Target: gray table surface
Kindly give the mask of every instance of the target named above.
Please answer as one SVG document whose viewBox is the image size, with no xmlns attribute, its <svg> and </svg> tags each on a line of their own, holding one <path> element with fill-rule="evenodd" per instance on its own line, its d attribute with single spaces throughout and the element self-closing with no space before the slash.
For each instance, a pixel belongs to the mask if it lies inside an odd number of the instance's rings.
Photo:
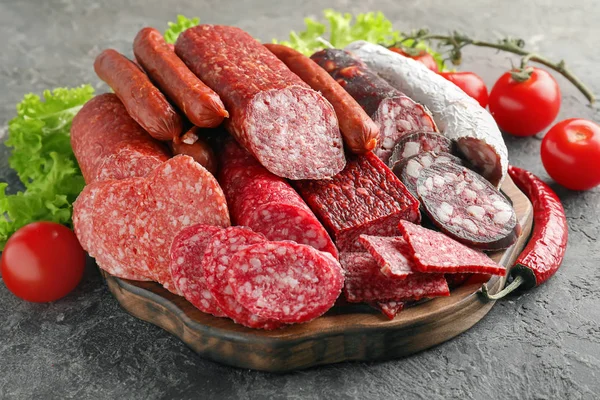
<svg viewBox="0 0 600 400">
<path fill-rule="evenodd" d="M 157 327 L 135 319 L 122 310 L 107 289 L 96 270 L 91 265 L 81 285 L 68 297 L 52 304 L 36 305 L 17 300 L 0 282 L 0 398 L 228 398 L 235 399 L 270 398 L 414 398 L 591 399 L 600 397 L 600 254 L 598 243 L 600 228 L 600 189 L 578 194 L 554 185 L 565 206 L 570 228 L 570 242 L 562 270 L 544 286 L 498 303 L 481 322 L 454 340 L 402 360 L 373 363 L 346 363 L 283 375 L 275 375 L 231 368 L 202 359 L 176 338 Z M 202 22 L 237 25 L 261 39 L 285 38 L 290 29 L 301 29 L 303 17 L 319 15 L 322 9 L 330 7 L 351 12 L 383 10 L 398 28 L 409 29 L 427 26 L 442 33 L 455 29 L 487 39 L 508 35 L 524 38 L 531 47 L 554 59 L 563 58 L 599 94 L 600 1 L 592 0 L 551 1 L 547 0 L 511 1 L 489 0 L 438 1 L 430 0 L 408 1 L 244 1 L 138 0 L 85 2 L 72 0 L 0 0 L 0 126 L 3 132 L 23 94 L 60 86 L 72 86 L 88 82 L 104 91 L 92 68 L 93 58 L 103 49 L 111 46 L 131 55 L 132 39 L 141 27 L 148 25 L 162 30 L 177 13 L 201 17 Z M 510 56 L 475 48 L 465 53 L 464 68 L 481 73 L 489 87 L 510 64 Z M 530 169 L 549 181 L 538 156 L 541 136 L 527 139 L 506 138 L 512 164 Z M 585 99 L 560 77 L 564 103 L 559 118 L 582 117 L 600 121 L 600 111 L 586 106 Z M 14 181 L 6 165 L 6 150 L 2 148 L 0 179 Z"/>
</svg>

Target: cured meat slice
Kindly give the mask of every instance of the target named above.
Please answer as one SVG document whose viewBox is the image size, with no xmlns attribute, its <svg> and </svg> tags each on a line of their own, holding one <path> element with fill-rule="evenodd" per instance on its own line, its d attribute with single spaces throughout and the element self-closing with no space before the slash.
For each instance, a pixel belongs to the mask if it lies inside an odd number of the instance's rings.
<svg viewBox="0 0 600 400">
<path fill-rule="evenodd" d="M 225 316 L 213 298 L 207 286 L 203 268 L 201 262 L 209 240 L 212 236 L 224 228 L 215 226 L 200 224 L 187 227 L 180 231 L 174 239 L 170 251 L 170 263 L 169 267 L 173 280 L 176 289 L 183 294 L 184 298 L 201 311 L 220 317 Z"/>
<path fill-rule="evenodd" d="M 422 131 L 410 134 L 402 137 L 395 146 L 388 162 L 390 169 L 394 167 L 396 163 L 401 162 L 411 157 L 424 152 L 447 153 L 453 153 L 453 144 L 451 140 L 441 134 L 433 132 Z"/>
<path fill-rule="evenodd" d="M 342 139 L 334 109 L 321 94 L 313 90 L 291 71 L 275 56 L 250 35 L 236 27 L 210 25 L 201 25 L 185 30 L 179 37 L 175 46 L 176 53 L 194 73 L 220 96 L 231 116 L 225 123 L 228 130 L 242 146 L 246 149 L 268 170 L 275 175 L 291 179 L 320 179 L 330 177 L 342 170 L 345 164 Z"/>
<path fill-rule="evenodd" d="M 369 253 L 376 261 L 385 275 L 402 279 L 407 277 L 415 272 L 414 265 L 412 261 L 412 253 L 406 241 L 401 237 L 381 237 L 377 236 L 361 235 L 359 241 Z"/>
<path fill-rule="evenodd" d="M 485 250 L 492 250 L 506 248 L 515 242 L 520 232 L 520 227 L 514 209 L 507 199 L 490 183 L 474 172 L 462 166 L 451 163 L 440 163 L 421 170 L 420 176 L 417 183 L 417 193 L 424 209 L 436 226 L 453 238 L 469 246 Z"/>
<path fill-rule="evenodd" d="M 226 196 L 234 223 L 249 227 L 256 232 L 261 232 L 271 241 L 289 240 L 308 245 L 320 250 L 328 252 L 337 258 L 337 250 L 326 230 L 303 200 L 287 181 L 269 172 L 233 140 L 228 140 L 221 155 L 221 166 L 219 179 Z"/>
<path fill-rule="evenodd" d="M 451 289 L 453 289 L 460 286 L 468 280 L 474 275 L 470 273 L 448 273 L 450 274 L 445 274 L 445 277 L 450 288 Z"/>
<path fill-rule="evenodd" d="M 374 308 L 382 312 L 387 318 L 391 320 L 395 318 L 395 316 L 403 310 L 405 306 L 405 302 L 391 301 L 386 302 L 376 302 L 372 304 Z"/>
<path fill-rule="evenodd" d="M 85 180 L 87 184 L 100 180 L 121 179 L 132 177 L 141 177 L 146 175 L 170 157 L 165 148 L 145 131 L 131 118 L 123 105 L 115 94 L 101 94 L 86 103 L 73 119 L 71 130 L 71 145 Z"/>
<path fill-rule="evenodd" d="M 381 160 L 371 153 L 349 156 L 346 168 L 339 174 L 328 180 L 308 180 L 295 182 L 295 186 L 302 197 L 333 237 L 339 251 L 363 251 L 358 239 L 361 234 L 380 236 L 398 236 L 397 224 L 400 220 L 405 219 L 415 222 L 420 222 L 419 203 Z"/>
<path fill-rule="evenodd" d="M 415 102 L 400 91 L 396 89 L 372 71 L 362 62 L 344 50 L 336 49 L 325 49 L 312 55 L 311 59 L 327 71 L 358 103 L 373 120 L 379 128 L 380 134 L 378 146 L 373 152 L 385 162 L 387 162 L 396 143 L 409 132 L 418 130 L 435 132 L 437 128 L 431 115 L 426 108 Z"/>
<path fill-rule="evenodd" d="M 229 282 L 237 301 L 254 314 L 286 323 L 298 323 L 307 322 L 322 315 L 334 305 L 342 290 L 344 279 L 342 268 L 336 260 L 327 253 L 320 252 L 308 246 L 289 242 L 265 242 L 253 245 L 235 253 L 230 262 L 231 275 Z"/>
<path fill-rule="evenodd" d="M 347 300 L 351 302 L 384 302 L 390 300 L 396 301 L 415 300 L 430 297 L 449 296 L 449 289 L 443 274 L 413 274 L 403 279 L 390 278 L 382 273 L 378 264 L 368 253 L 355 253 L 341 252 L 340 257 L 340 262 L 346 273 L 344 292 Z"/>
<path fill-rule="evenodd" d="M 423 168 L 427 168 L 434 164 L 447 163 L 463 163 L 460 159 L 448 153 L 444 153 L 424 152 L 416 155 L 395 164 L 393 171 L 405 185 L 412 195 L 418 198 L 417 189 L 417 182 Z"/>
<path fill-rule="evenodd" d="M 481 273 L 493 274 L 502 276 L 506 274 L 506 269 L 495 262 L 483 253 L 472 249 L 456 241 L 442 233 L 430 230 L 406 221 L 401 221 L 399 226 L 404 238 L 408 243 L 413 252 L 413 260 L 418 271 L 430 273 Z"/>
<path fill-rule="evenodd" d="M 376 73 L 396 88 L 431 110 L 436 123 L 445 136 L 455 141 L 459 150 L 491 183 L 499 187 L 507 173 L 508 163 L 508 152 L 500 131 L 491 114 L 479 105 L 479 103 L 454 84 L 438 74 L 430 70 L 419 62 L 389 50 L 382 46 L 358 40 L 345 48 L 350 51 L 362 60 Z"/>
<path fill-rule="evenodd" d="M 236 300 L 232 288 L 229 283 L 231 275 L 231 259 L 237 251 L 241 251 L 254 244 L 265 242 L 266 238 L 261 234 L 253 232 L 249 228 L 237 227 L 229 227 L 212 236 L 208 242 L 201 263 L 209 290 L 222 311 L 236 323 L 252 328 L 265 329 L 269 330 L 279 328 L 283 323 L 274 320 L 260 317 L 252 313 Z"/>
</svg>

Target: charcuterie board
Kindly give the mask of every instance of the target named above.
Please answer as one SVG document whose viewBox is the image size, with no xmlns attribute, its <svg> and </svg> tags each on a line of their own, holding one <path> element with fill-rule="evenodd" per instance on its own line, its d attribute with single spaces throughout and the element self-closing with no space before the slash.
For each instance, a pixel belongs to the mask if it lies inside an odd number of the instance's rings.
<svg viewBox="0 0 600 400">
<path fill-rule="evenodd" d="M 402 357 L 442 343 L 469 329 L 489 312 L 495 302 L 484 302 L 477 293 L 481 286 L 481 282 L 468 282 L 453 290 L 451 296 L 426 301 L 407 308 L 391 321 L 367 305 L 338 304 L 323 316 L 309 323 L 291 326 L 275 331 L 254 330 L 235 324 L 229 319 L 217 318 L 199 311 L 183 298 L 169 292 L 156 283 L 131 281 L 120 279 L 103 272 L 110 290 L 125 310 L 136 317 L 159 326 L 177 336 L 203 357 L 236 367 L 275 372 L 283 372 L 315 366 L 353 360 L 370 361 Z M 494 260 L 508 267 L 512 264 L 526 243 L 532 228 L 532 205 L 508 177 L 501 188 L 512 201 L 523 231 L 516 243 L 505 251 L 492 254 Z M 488 282 L 489 291 L 494 294 L 503 288 L 507 278 L 494 276 Z"/>
</svg>

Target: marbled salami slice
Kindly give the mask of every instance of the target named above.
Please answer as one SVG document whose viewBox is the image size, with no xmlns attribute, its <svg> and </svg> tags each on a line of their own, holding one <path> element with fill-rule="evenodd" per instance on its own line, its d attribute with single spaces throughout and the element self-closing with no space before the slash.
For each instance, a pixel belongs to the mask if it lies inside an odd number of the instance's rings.
<svg viewBox="0 0 600 400">
<path fill-rule="evenodd" d="M 308 245 L 320 250 L 328 252 L 337 258 L 337 250 L 326 230 L 303 200 L 287 181 L 269 172 L 250 154 L 244 150 L 233 140 L 229 140 L 221 153 L 220 159 L 221 165 L 219 176 L 219 180 L 226 196 L 234 223 L 249 227 L 255 231 L 263 234 L 271 241 L 289 240 Z"/>
<path fill-rule="evenodd" d="M 147 175 L 169 158 L 158 151 L 163 151 L 159 144 L 137 139 L 125 141 L 119 144 L 112 154 L 106 156 L 98 170 L 96 179 L 97 181 L 110 180 L 117 180 L 135 177 L 142 177 Z"/>
<path fill-rule="evenodd" d="M 359 241 L 375 260 L 381 268 L 381 272 L 388 276 L 402 279 L 407 277 L 415 272 L 414 265 L 412 261 L 412 253 L 406 241 L 401 236 L 393 237 L 381 237 L 377 236 L 361 235 Z"/>
<path fill-rule="evenodd" d="M 254 232 L 247 228 L 239 227 L 229 227 L 212 236 L 208 242 L 201 264 L 204 270 L 207 286 L 213 297 L 223 312 L 236 323 L 252 328 L 263 329 L 275 329 L 281 326 L 281 322 L 270 319 L 262 318 L 257 315 L 253 314 L 237 301 L 229 281 L 231 274 L 231 259 L 237 251 L 241 251 L 254 244 L 266 242 L 266 238 L 261 234 Z"/>
<path fill-rule="evenodd" d="M 340 262 L 346 273 L 344 293 L 348 302 L 375 302 L 417 300 L 424 298 L 444 296 L 449 296 L 449 289 L 443 274 L 413 274 L 403 279 L 391 278 L 382 273 L 378 264 L 368 253 L 357 253 L 341 252 L 340 257 Z"/>
<path fill-rule="evenodd" d="M 303 323 L 319 317 L 332 307 L 342 291 L 344 279 L 342 268 L 336 260 L 327 253 L 317 251 L 311 247 L 288 241 L 286 242 L 263 242 L 239 251 L 231 258 L 230 265 L 231 274 L 229 283 L 235 295 L 236 300 L 251 312 L 262 317 L 286 323 Z"/>
<path fill-rule="evenodd" d="M 399 227 L 405 239 L 413 251 L 413 260 L 418 271 L 429 273 L 488 273 L 502 276 L 506 274 L 506 269 L 495 262 L 483 253 L 472 249 L 454 240 L 443 233 L 430 230 L 406 221 L 401 221 Z"/>
<path fill-rule="evenodd" d="M 220 317 L 225 316 L 213 298 L 207 286 L 203 268 L 201 262 L 209 240 L 212 236 L 224 228 L 215 226 L 200 224 L 196 224 L 183 229 L 175 237 L 171 246 L 170 253 L 170 269 L 174 284 L 177 290 L 183 294 L 184 298 L 201 311 Z"/>
<path fill-rule="evenodd" d="M 411 193 L 417 198 L 417 182 L 423 168 L 426 168 L 434 164 L 447 163 L 455 163 L 460 164 L 462 163 L 461 159 L 448 153 L 424 152 L 411 157 L 403 161 L 397 162 L 394 166 L 393 171 L 400 179 Z"/>
<path fill-rule="evenodd" d="M 420 131 L 403 136 L 397 143 L 394 148 L 391 156 L 389 159 L 388 164 L 392 169 L 395 164 L 423 152 L 448 153 L 453 153 L 453 144 L 451 140 L 439 133 L 427 131 Z"/>
<path fill-rule="evenodd" d="M 520 232 L 520 227 L 514 209 L 507 199 L 492 185 L 482 177 L 469 169 L 452 163 L 440 163 L 421 170 L 417 185 L 417 193 L 424 209 L 436 226 L 453 238 L 469 246 L 485 250 L 495 250 L 509 247 L 515 242 Z"/>
<path fill-rule="evenodd" d="M 374 308 L 382 312 L 388 319 L 393 320 L 396 316 L 399 313 L 403 310 L 405 306 L 405 302 L 393 301 L 388 301 L 386 302 L 376 302 L 371 304 Z"/>
<path fill-rule="evenodd" d="M 328 180 L 308 180 L 295 182 L 295 186 L 302 197 L 333 237 L 338 249 L 342 251 L 363 251 L 358 239 L 361 234 L 380 236 L 398 236 L 397 223 L 404 218 L 414 222 L 420 221 L 419 203 L 385 164 L 372 153 L 367 154 L 349 156 L 347 167 L 340 173 Z"/>
</svg>

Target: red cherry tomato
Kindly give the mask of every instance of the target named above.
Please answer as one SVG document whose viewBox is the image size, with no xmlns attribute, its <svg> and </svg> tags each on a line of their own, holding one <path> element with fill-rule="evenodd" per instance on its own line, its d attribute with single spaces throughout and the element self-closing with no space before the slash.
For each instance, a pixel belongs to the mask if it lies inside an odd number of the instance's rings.
<svg viewBox="0 0 600 400">
<path fill-rule="evenodd" d="M 439 72 L 438 64 L 437 63 L 431 54 L 424 50 L 417 50 L 417 53 L 415 55 L 411 55 L 402 49 L 395 47 L 390 47 L 389 50 L 423 63 L 426 67 L 435 72 Z"/>
<path fill-rule="evenodd" d="M 2 277 L 7 287 L 13 294 L 22 299 L 33 302 L 48 302 L 60 299 L 73 290 L 81 280 L 85 265 L 85 253 L 73 232 L 65 226 L 51 222 L 36 222 L 23 227 L 10 237 L 2 253 L 1 268 Z"/>
<path fill-rule="evenodd" d="M 481 106 L 481 107 L 486 108 L 488 104 L 488 90 L 483 80 L 479 76 L 472 72 L 462 71 L 456 72 L 440 72 L 440 75 L 457 85 L 460 88 L 467 94 L 477 100 Z"/>
<path fill-rule="evenodd" d="M 559 87 L 555 79 L 547 71 L 537 68 L 532 68 L 531 77 L 522 83 L 512 78 L 511 72 L 507 72 L 500 77 L 491 90 L 489 97 L 489 109 L 500 128 L 507 133 L 518 136 L 528 136 L 535 135 L 549 126 L 555 119 L 559 112 L 561 101 L 561 95 Z"/>
<path fill-rule="evenodd" d="M 550 176 L 557 182 L 567 188 L 574 190 L 588 190 L 600 184 L 600 126 L 589 120 L 572 118 L 562 121 L 553 126 L 547 133 L 542 141 L 541 148 L 541 156 L 544 167 Z"/>
</svg>

